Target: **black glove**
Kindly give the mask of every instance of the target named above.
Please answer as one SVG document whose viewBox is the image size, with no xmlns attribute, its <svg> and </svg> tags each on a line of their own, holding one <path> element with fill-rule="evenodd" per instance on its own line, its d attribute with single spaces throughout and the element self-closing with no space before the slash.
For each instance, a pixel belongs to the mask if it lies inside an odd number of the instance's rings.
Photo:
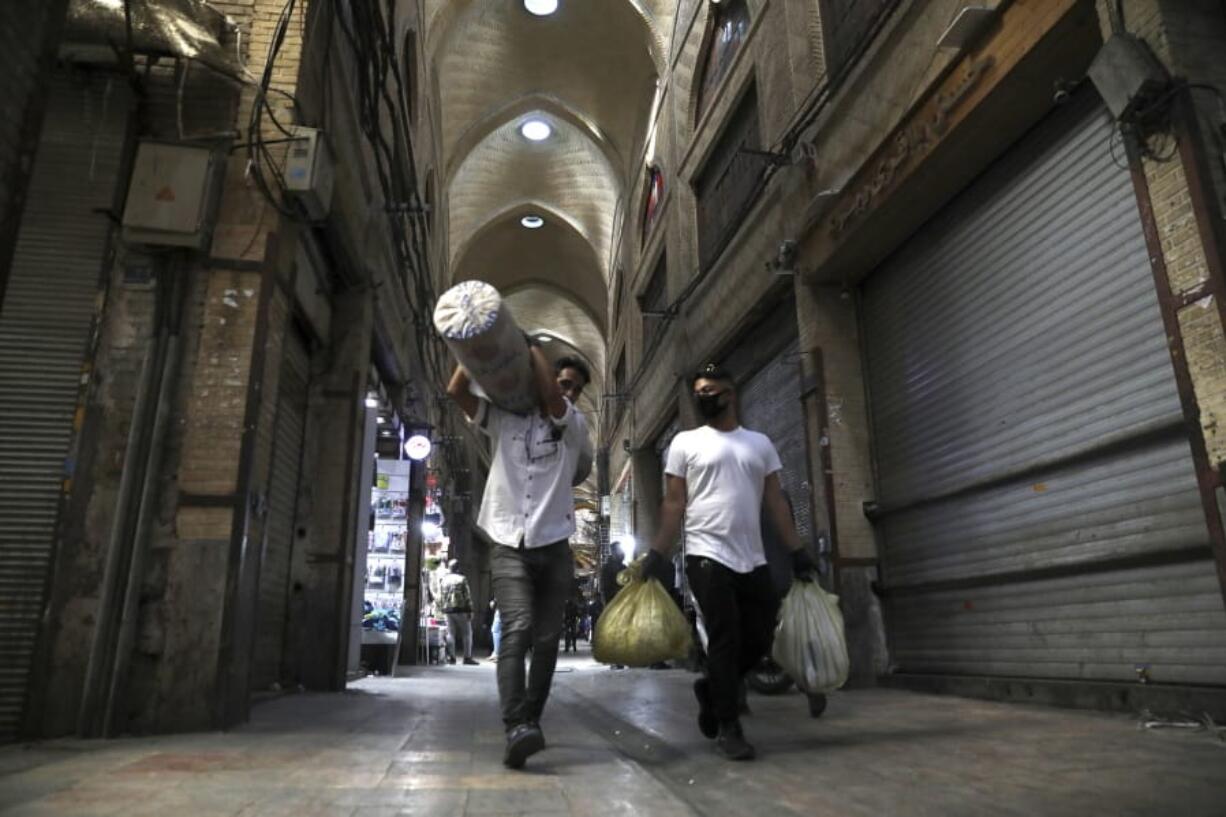
<svg viewBox="0 0 1226 817">
<path fill-rule="evenodd" d="M 816 579 L 818 571 L 817 564 L 813 561 L 806 548 L 802 547 L 793 551 L 791 555 L 794 578 L 799 581 L 812 581 Z"/>
<path fill-rule="evenodd" d="M 670 569 L 671 566 L 668 561 L 660 552 L 651 547 L 643 559 L 640 569 L 640 574 L 643 579 L 655 578 L 661 581 L 661 576 L 666 575 L 665 571 Z"/>
</svg>

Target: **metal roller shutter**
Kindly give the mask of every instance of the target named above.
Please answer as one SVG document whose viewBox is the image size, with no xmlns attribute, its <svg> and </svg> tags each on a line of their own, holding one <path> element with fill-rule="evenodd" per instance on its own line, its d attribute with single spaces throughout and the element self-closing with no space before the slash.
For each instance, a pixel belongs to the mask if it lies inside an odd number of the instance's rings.
<svg viewBox="0 0 1226 817">
<path fill-rule="evenodd" d="M 286 332 L 283 360 L 278 389 L 278 401 L 269 481 L 264 553 L 261 561 L 257 634 L 252 689 L 266 689 L 281 679 L 281 674 L 290 571 L 308 399 L 309 355 L 306 342 L 292 325 Z"/>
<path fill-rule="evenodd" d="M 766 434 L 777 448 L 783 467 L 780 479 L 783 488 L 791 502 L 797 530 L 802 542 L 811 543 L 812 526 L 806 455 L 805 425 L 801 395 L 801 381 L 798 360 L 798 341 L 793 339 L 783 350 L 741 385 L 739 389 L 740 420 L 745 427 Z"/>
<path fill-rule="evenodd" d="M 863 286 L 866 341 L 890 640 L 894 663 L 900 671 L 1130 681 L 1142 670 L 1156 682 L 1226 684 L 1226 612 L 1217 582 L 1129 173 L 1115 164 L 1109 148 L 1112 123 L 1096 97 L 1088 93 L 1052 115 L 897 252 Z"/>
<path fill-rule="evenodd" d="M 814 536 L 808 470 L 805 419 L 802 396 L 799 344 L 794 300 L 788 296 L 774 306 L 766 316 L 744 334 L 723 362 L 738 384 L 739 419 L 745 427 L 766 434 L 776 447 L 782 463 L 781 484 L 792 504 L 795 523 L 802 542 L 810 545 Z M 775 546 L 782 548 L 782 542 L 773 542 Z M 767 529 L 768 538 L 774 535 Z"/>
<path fill-rule="evenodd" d="M 72 437 L 84 357 L 96 309 L 111 224 L 103 213 L 114 211 L 127 131 L 130 95 L 126 82 L 118 77 L 81 75 L 53 79 L 45 122 L 0 317 L 0 740 L 12 740 L 19 729 L 52 557 L 61 487 Z"/>
</svg>

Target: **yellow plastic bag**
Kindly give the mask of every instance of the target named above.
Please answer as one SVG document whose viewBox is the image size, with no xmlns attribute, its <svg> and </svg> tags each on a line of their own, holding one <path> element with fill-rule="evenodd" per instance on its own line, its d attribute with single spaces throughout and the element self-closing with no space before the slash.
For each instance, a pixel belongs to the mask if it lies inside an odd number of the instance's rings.
<svg viewBox="0 0 1226 817">
<path fill-rule="evenodd" d="M 840 688 L 848 678 L 849 658 L 846 647 L 843 620 L 837 596 L 822 589 L 816 581 L 795 581 L 783 601 L 772 652 L 773 658 L 803 692 L 821 693 Z"/>
<path fill-rule="evenodd" d="M 684 615 L 660 583 L 654 579 L 641 580 L 634 565 L 619 575 L 619 584 L 625 579 L 624 586 L 599 617 L 594 635 L 593 652 L 596 660 L 603 663 L 633 666 L 645 666 L 672 659 L 687 657 L 691 642 L 690 626 Z"/>
</svg>

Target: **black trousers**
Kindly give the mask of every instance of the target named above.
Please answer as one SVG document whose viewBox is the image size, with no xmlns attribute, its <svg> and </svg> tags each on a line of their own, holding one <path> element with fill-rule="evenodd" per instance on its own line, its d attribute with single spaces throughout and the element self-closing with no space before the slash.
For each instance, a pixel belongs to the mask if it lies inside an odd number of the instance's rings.
<svg viewBox="0 0 1226 817">
<path fill-rule="evenodd" d="M 738 694 L 741 678 L 770 651 L 780 600 L 774 589 L 769 569 L 764 565 L 746 574 L 738 573 L 720 563 L 705 557 L 689 556 L 686 560 L 686 569 L 690 587 L 699 608 L 707 635 L 707 671 L 711 699 L 715 713 L 721 723 L 735 722 L 738 717 Z"/>
<path fill-rule="evenodd" d="M 493 548 L 491 559 L 493 590 L 501 617 L 501 637 L 496 674 L 503 720 L 507 728 L 526 722 L 539 722 L 549 694 L 562 632 L 565 603 L 573 588 L 574 567 L 573 556 L 567 541 L 563 540 L 544 547 L 523 549 L 498 545 Z M 526 673 L 527 655 L 530 649 L 532 654 L 530 666 Z"/>
</svg>

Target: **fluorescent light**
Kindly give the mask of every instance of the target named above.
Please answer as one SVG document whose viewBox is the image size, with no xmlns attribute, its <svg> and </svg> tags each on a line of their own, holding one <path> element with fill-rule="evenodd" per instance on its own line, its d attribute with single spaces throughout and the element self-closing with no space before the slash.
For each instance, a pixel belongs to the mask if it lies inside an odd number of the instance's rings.
<svg viewBox="0 0 1226 817">
<path fill-rule="evenodd" d="M 379 405 L 379 401 L 377 397 L 368 396 L 365 400 L 365 404 L 367 408 L 377 408 Z"/>
<path fill-rule="evenodd" d="M 530 119 L 522 124 L 520 130 L 522 135 L 528 140 L 538 142 L 548 139 L 552 132 L 551 126 L 546 122 L 540 119 Z"/>
<path fill-rule="evenodd" d="M 557 0 L 524 0 L 524 6 L 527 11 L 537 16 L 547 16 L 556 12 L 559 4 Z"/>
<path fill-rule="evenodd" d="M 521 225 L 526 228 L 531 229 L 537 229 L 543 226 L 544 222 L 542 217 L 535 215 L 525 215 L 521 220 Z"/>
</svg>

